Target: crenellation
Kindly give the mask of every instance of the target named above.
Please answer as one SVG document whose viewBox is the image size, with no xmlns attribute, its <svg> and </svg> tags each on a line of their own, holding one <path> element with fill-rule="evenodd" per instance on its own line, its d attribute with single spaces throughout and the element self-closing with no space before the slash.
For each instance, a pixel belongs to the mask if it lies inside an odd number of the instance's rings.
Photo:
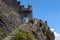
<svg viewBox="0 0 60 40">
<path fill-rule="evenodd" d="M 45 24 L 48 25 L 47 21 L 45 21 Z"/>
<path fill-rule="evenodd" d="M 32 19 L 32 6 L 30 5 L 28 5 L 28 8 L 25 8 L 24 5 L 21 5 L 20 8 L 20 15 L 23 15 L 22 19 L 26 17 L 30 19 Z"/>
<path fill-rule="evenodd" d="M 20 10 L 23 10 L 24 9 L 24 5 L 20 5 Z"/>
<path fill-rule="evenodd" d="M 42 32 L 45 37 L 47 35 L 47 37 L 46 38 L 49 38 L 48 36 L 50 36 L 51 35 L 52 38 L 52 40 L 55 40 L 53 39 L 52 35 L 54 33 L 48 34 L 50 31 L 49 29 L 51 29 L 48 27 L 48 24 L 47 21 L 44 22 L 44 21 L 41 20 L 41 19 L 37 19 L 35 18 L 33 19 L 33 16 L 32 16 L 33 14 L 32 14 L 32 5 L 28 5 L 28 7 L 26 8 L 24 7 L 25 6 L 20 4 L 20 2 L 19 1 L 17 2 L 17 0 L 0 0 L 0 13 L 1 15 L 0 15 L 1 17 L 0 20 L 2 20 L 2 22 L 3 24 L 1 24 L 2 26 L 1 26 L 3 29 L 6 30 L 5 28 L 5 25 L 8 31 L 5 32 L 11 32 L 12 31 L 12 28 L 16 29 L 16 27 L 19 27 L 20 26 L 20 22 L 22 24 L 22 23 L 25 23 L 24 21 L 26 21 L 27 20 L 28 21 L 28 23 L 32 23 L 30 28 L 33 26 L 33 28 L 34 30 L 31 31 L 31 32 L 34 31 L 34 32 L 37 31 L 37 37 L 40 37 L 40 36 L 38 36 L 39 35 L 39 32 Z M 24 20 L 24 17 L 26 20 Z M 37 40 L 40 40 L 40 39 L 37 39 Z M 46 39 L 46 40 L 49 40 L 49 39 Z M 4 25 L 4 24 L 6 24 Z M 15 26 L 17 26 L 15 27 Z M 27 19 L 26 18 L 27 18 Z M 10 28 L 11 27 L 11 28 Z M 35 27 L 36 27 L 36 28 Z M 11 31 L 10 31 L 11 30 Z M 43 40 L 43 39 L 42 40 Z"/>
<path fill-rule="evenodd" d="M 0 1 L 4 3 L 9 7 L 13 9 L 13 11 L 14 11 L 20 14 L 20 19 L 24 20 L 22 19 L 26 17 L 28 17 L 26 18 L 32 19 L 32 5 L 28 5 L 28 7 L 26 9 L 23 4 L 22 6 L 20 3 L 20 1 L 14 0 L 0 0 Z"/>
<path fill-rule="evenodd" d="M 32 11 L 32 5 L 28 5 L 28 10 Z"/>
</svg>

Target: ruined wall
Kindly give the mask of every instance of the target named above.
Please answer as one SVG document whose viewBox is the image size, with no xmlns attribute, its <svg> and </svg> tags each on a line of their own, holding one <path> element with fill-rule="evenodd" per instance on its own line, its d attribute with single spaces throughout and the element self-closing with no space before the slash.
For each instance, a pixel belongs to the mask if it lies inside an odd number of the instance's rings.
<svg viewBox="0 0 60 40">
<path fill-rule="evenodd" d="M 32 19 L 32 6 L 30 5 L 28 5 L 28 8 L 24 8 L 24 5 L 22 5 L 20 10 L 20 14 L 21 18 L 22 19 L 26 17 L 30 19 Z"/>
<path fill-rule="evenodd" d="M 20 2 L 18 2 L 15 0 L 3 0 L 1 1 L 10 7 L 16 12 L 18 12 L 20 9 Z"/>
<path fill-rule="evenodd" d="M 20 5 L 20 3 L 15 0 L 0 0 L 0 28 L 4 29 L 6 33 L 9 33 L 11 32 L 17 28 L 20 27 L 20 25 L 22 21 L 21 21 L 23 18 L 28 17 L 30 19 L 32 18 L 32 6 L 30 5 L 28 6 L 28 8 L 25 8 L 24 5 Z M 47 21 L 44 22 L 42 20 L 38 20 L 38 19 L 32 19 L 32 20 L 31 19 L 29 23 L 27 23 L 27 26 L 26 23 L 22 23 L 22 24 L 24 27 L 22 28 L 22 31 L 26 32 L 30 34 L 30 33 L 35 36 L 34 37 L 36 38 L 36 40 L 54 40 L 55 39 L 54 33 L 50 31 L 50 30 L 47 24 Z M 17 14 L 19 13 L 20 15 Z M 32 25 L 31 25 L 32 22 Z M 17 12 L 17 13 L 16 12 Z M 21 19 L 21 20 L 20 19 Z M 30 24 L 29 23 L 30 23 Z M 23 24 L 24 24 L 24 25 Z"/>
<path fill-rule="evenodd" d="M 0 1 L 4 3 L 10 8 L 14 11 L 20 14 L 20 19 L 24 20 L 22 19 L 26 17 L 28 17 L 26 18 L 32 19 L 32 6 L 30 5 L 28 5 L 28 8 L 25 8 L 23 4 L 22 6 L 19 1 L 18 3 L 17 0 L 0 0 Z"/>
<path fill-rule="evenodd" d="M 6 5 L 4 5 L 6 4 L 0 1 L 0 28 L 4 29 L 6 33 L 8 33 L 13 32 L 11 31 L 20 26 L 21 20 L 18 18 L 20 18 L 18 14 L 11 9 Z"/>
<path fill-rule="evenodd" d="M 19 1 L 18 3 L 17 0 L 0 0 L 2 2 L 8 6 L 9 8 L 8 7 L 8 11 L 10 7 L 13 11 L 14 11 L 18 13 L 19 13 L 21 21 L 22 20 L 25 18 L 32 19 L 32 5 L 28 5 L 28 7 L 26 9 L 23 4 L 22 6 Z M 3 9 L 6 10 L 7 8 Z M 5 10 L 5 12 L 6 12 L 6 11 Z"/>
</svg>

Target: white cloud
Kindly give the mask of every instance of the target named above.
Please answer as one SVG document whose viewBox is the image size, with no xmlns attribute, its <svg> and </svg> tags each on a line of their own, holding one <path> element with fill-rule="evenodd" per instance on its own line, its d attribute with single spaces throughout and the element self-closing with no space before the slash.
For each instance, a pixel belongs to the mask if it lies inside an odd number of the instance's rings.
<svg viewBox="0 0 60 40">
<path fill-rule="evenodd" d="M 53 31 L 55 35 L 55 40 L 60 40 L 60 34 L 59 34 L 53 30 L 55 30 L 56 29 L 51 29 L 51 31 Z"/>
<path fill-rule="evenodd" d="M 60 40 L 60 34 L 59 34 L 55 32 L 54 31 L 55 36 L 55 40 Z"/>
</svg>

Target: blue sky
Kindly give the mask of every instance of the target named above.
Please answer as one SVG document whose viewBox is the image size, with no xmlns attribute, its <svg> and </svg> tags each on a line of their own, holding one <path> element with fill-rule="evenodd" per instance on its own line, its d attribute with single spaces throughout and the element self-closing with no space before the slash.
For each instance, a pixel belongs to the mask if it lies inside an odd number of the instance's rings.
<svg viewBox="0 0 60 40">
<path fill-rule="evenodd" d="M 56 30 L 53 30 L 60 34 L 60 0 L 19 0 L 21 1 L 21 5 L 25 5 L 26 8 L 29 4 L 33 6 L 33 17 L 36 18 L 44 20 L 43 21 L 47 20 L 48 21 L 48 25 L 50 28 L 54 28 Z"/>
</svg>

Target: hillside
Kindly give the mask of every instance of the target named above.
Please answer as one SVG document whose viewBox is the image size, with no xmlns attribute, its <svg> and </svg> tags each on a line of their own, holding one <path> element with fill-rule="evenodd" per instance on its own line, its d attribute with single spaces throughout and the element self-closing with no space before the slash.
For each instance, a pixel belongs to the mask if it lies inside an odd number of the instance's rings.
<svg viewBox="0 0 60 40">
<path fill-rule="evenodd" d="M 50 29 L 48 25 L 47 21 L 44 22 L 43 20 L 40 19 L 32 18 L 32 10 L 31 10 L 31 6 L 29 6 L 28 8 L 24 8 L 22 11 L 20 10 L 20 12 L 19 12 L 19 8 L 18 7 L 21 7 L 19 6 L 19 3 L 14 0 L 13 1 L 11 0 L 12 2 L 11 4 L 9 1 L 11 1 L 9 0 L 7 1 L 7 0 L 0 0 L 0 40 L 54 40 L 55 39 L 54 33 Z M 29 19 L 28 22 L 26 22 L 22 20 L 24 17 L 28 17 Z M 15 5 L 13 5 L 14 2 L 16 4 L 16 6 Z M 26 15 L 26 12 L 28 15 Z M 22 8 L 20 8 L 21 10 Z M 15 9 L 15 8 L 17 8 Z M 16 10 L 16 9 L 18 9 Z M 9 4 L 8 3 L 9 3 Z M 23 13 L 23 14 L 22 14 Z M 29 14 L 28 13 L 29 13 Z"/>
</svg>

